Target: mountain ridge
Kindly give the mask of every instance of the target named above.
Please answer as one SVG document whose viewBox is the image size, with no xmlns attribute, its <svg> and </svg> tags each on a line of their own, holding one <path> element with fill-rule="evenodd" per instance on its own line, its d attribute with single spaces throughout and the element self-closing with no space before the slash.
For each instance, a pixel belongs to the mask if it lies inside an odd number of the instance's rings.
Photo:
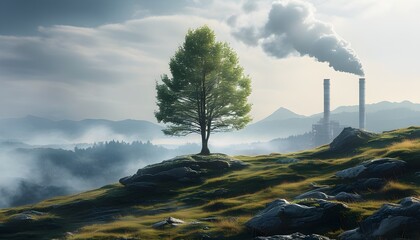
<svg viewBox="0 0 420 240">
<path fill-rule="evenodd" d="M 116 121 L 104 119 L 63 120 L 53 120 L 31 115 L 29 115 L 22 118 L 8 118 L 0 119 L 0 134 L 3 139 L 8 139 L 23 141 L 29 141 L 34 138 L 38 138 L 45 136 L 46 139 L 50 135 L 56 135 L 70 141 L 75 140 L 82 137 L 90 131 L 95 130 L 105 132 L 110 135 L 123 135 L 128 138 L 132 137 L 144 141 L 162 137 L 163 135 L 162 131 L 163 127 L 154 123 L 144 120 L 138 120 L 128 119 Z M 104 140 L 112 140 L 110 139 L 101 139 Z"/>
<path fill-rule="evenodd" d="M 420 104 L 413 103 L 406 101 L 393 103 L 393 102 L 382 101 L 377 103 L 366 105 L 366 126 L 368 130 L 375 132 L 381 132 L 416 125 L 420 125 Z M 232 133 L 238 137 L 249 138 L 253 137 L 260 140 L 268 140 L 303 134 L 312 130 L 312 124 L 317 123 L 324 113 L 318 113 L 309 116 L 297 115 L 302 117 L 294 117 L 287 119 L 276 120 L 270 121 L 262 120 L 251 124 L 242 130 Z M 358 105 L 353 106 L 343 106 L 331 111 L 331 119 L 339 122 L 342 126 L 358 127 Z"/>
<path fill-rule="evenodd" d="M 5 140 L 15 140 L 25 142 L 37 137 L 47 135 L 56 135 L 69 141 L 77 141 L 85 135 L 94 132 L 104 132 L 102 137 L 107 137 L 110 139 L 97 139 L 98 141 L 111 140 L 115 136 L 119 136 L 127 139 L 147 141 L 147 140 L 160 139 L 167 137 L 162 132 L 163 126 L 144 120 L 127 119 L 115 121 L 104 119 L 62 120 L 52 120 L 31 115 L 21 118 L 8 118 L 0 119 L 0 136 Z M 247 139 L 257 141 L 267 141 L 278 138 L 282 138 L 294 135 L 303 134 L 312 130 L 312 124 L 316 123 L 322 116 L 322 113 L 315 114 L 308 116 L 301 115 L 294 112 L 283 107 L 280 107 L 270 115 L 263 119 L 247 126 L 243 129 L 235 132 L 229 133 L 230 136 L 238 140 Z M 420 104 L 414 103 L 408 101 L 398 102 L 393 102 L 384 101 L 366 105 L 367 124 L 366 125 L 368 130 L 376 132 L 380 132 L 415 125 L 420 125 Z M 352 106 L 342 106 L 335 109 L 331 112 L 331 119 L 337 121 L 344 126 L 358 127 L 358 105 Z M 228 136 L 223 133 L 216 136 Z"/>
</svg>

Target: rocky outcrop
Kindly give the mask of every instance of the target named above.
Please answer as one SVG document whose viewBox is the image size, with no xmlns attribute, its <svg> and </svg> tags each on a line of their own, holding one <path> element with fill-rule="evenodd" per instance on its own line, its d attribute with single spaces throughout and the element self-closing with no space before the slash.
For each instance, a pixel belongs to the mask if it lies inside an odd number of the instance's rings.
<svg viewBox="0 0 420 240">
<path fill-rule="evenodd" d="M 256 237 L 255 240 L 330 240 L 330 238 L 316 234 L 306 235 L 299 233 L 294 233 L 290 235 L 278 235 L 263 237 Z"/>
<path fill-rule="evenodd" d="M 133 182 L 125 186 L 129 189 L 127 190 L 133 191 L 147 193 L 155 192 L 157 188 L 157 184 L 149 182 Z"/>
<path fill-rule="evenodd" d="M 351 168 L 345 169 L 336 173 L 336 176 L 340 178 L 347 179 L 373 178 L 392 178 L 402 174 L 406 169 L 406 162 L 401 160 L 390 158 L 382 158 L 378 159 L 366 161 L 356 166 Z"/>
<path fill-rule="evenodd" d="M 341 192 L 353 192 L 360 193 L 366 191 L 378 191 L 382 189 L 387 183 L 388 182 L 384 179 L 378 178 L 370 178 L 366 179 L 359 179 L 355 181 L 348 184 L 340 184 L 336 186 L 331 189 L 330 194 L 337 194 Z"/>
<path fill-rule="evenodd" d="M 9 222 L 26 222 L 35 220 L 36 216 L 42 216 L 46 214 L 46 213 L 41 212 L 33 210 L 28 210 L 30 211 L 25 211 L 12 216 L 9 218 Z"/>
<path fill-rule="evenodd" d="M 376 212 L 361 222 L 360 227 L 343 233 L 339 237 L 343 240 L 356 240 L 391 239 L 403 238 L 406 239 L 420 239 L 420 200 L 413 197 L 407 197 L 400 201 L 399 204 L 385 204 Z"/>
<path fill-rule="evenodd" d="M 193 170 L 188 167 L 177 167 L 172 169 L 162 171 L 155 174 L 148 174 L 138 173 L 130 177 L 120 179 L 120 183 L 126 185 L 131 183 L 140 182 L 158 182 L 171 181 L 173 180 L 182 182 L 182 181 L 186 182 L 191 181 L 197 181 L 200 177 L 200 172 Z"/>
<path fill-rule="evenodd" d="M 174 182 L 190 184 L 202 182 L 206 177 L 220 174 L 226 171 L 242 168 L 248 166 L 245 163 L 231 158 L 226 155 L 220 154 L 206 156 L 194 155 L 182 156 L 156 164 L 150 165 L 138 170 L 136 174 L 126 177 L 120 179 L 120 183 L 128 188 L 128 189 L 143 192 L 148 192 L 155 191 L 157 186 L 162 183 L 170 182 Z"/>
<path fill-rule="evenodd" d="M 254 217 L 246 223 L 247 228 L 257 235 L 262 235 L 267 236 L 279 234 L 289 234 L 297 232 L 308 233 L 318 232 L 321 233 L 340 228 L 340 220 L 343 214 L 349 210 L 346 205 L 339 203 L 318 199 L 312 201 L 302 202 L 298 204 L 294 203 L 290 203 L 284 199 L 278 199 L 268 204 L 265 209 L 260 212 Z"/>
<path fill-rule="evenodd" d="M 359 201 L 363 198 L 360 195 L 351 193 L 344 192 L 340 192 L 334 196 L 330 195 L 327 194 L 316 189 L 302 194 L 294 198 L 298 200 L 303 199 L 318 199 L 331 200 L 335 200 L 343 202 L 354 202 Z"/>
<path fill-rule="evenodd" d="M 330 151 L 341 153 L 344 153 L 353 151 L 358 147 L 362 145 L 371 139 L 377 136 L 378 135 L 373 133 L 367 132 L 362 130 L 349 127 L 345 128 L 344 128 L 342 132 L 332 141 L 329 147 Z"/>
</svg>

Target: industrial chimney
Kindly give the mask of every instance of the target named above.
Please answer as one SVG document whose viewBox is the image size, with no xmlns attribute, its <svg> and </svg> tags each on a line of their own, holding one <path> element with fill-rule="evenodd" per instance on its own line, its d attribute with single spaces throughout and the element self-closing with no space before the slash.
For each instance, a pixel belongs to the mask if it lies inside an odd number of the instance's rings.
<svg viewBox="0 0 420 240">
<path fill-rule="evenodd" d="M 324 122 L 327 126 L 329 124 L 330 120 L 330 80 L 328 79 L 324 79 Z"/>
<path fill-rule="evenodd" d="M 365 112 L 365 78 L 360 78 L 359 81 L 359 128 L 361 129 L 365 129 L 365 123 L 366 119 Z"/>
<path fill-rule="evenodd" d="M 343 127 L 339 125 L 338 121 L 331 121 L 330 116 L 330 79 L 325 79 L 323 84 L 324 88 L 324 114 L 322 118 L 316 123 L 312 125 L 313 141 L 313 146 L 318 146 L 330 143 L 332 139 L 338 135 L 342 131 Z"/>
</svg>

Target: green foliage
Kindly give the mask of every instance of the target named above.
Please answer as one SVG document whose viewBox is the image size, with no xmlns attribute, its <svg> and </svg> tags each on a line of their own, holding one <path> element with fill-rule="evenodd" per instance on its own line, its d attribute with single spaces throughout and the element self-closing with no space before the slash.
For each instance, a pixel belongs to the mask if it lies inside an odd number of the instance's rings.
<svg viewBox="0 0 420 240">
<path fill-rule="evenodd" d="M 214 33 L 207 25 L 197 29 L 188 31 L 183 45 L 179 48 L 171 59 L 169 64 L 172 78 L 167 75 L 162 76 L 162 84 L 156 84 L 158 110 L 154 113 L 158 121 L 169 124 L 164 133 L 169 135 L 182 136 L 192 133 L 201 134 L 203 147 L 207 148 L 207 143 L 211 132 L 229 131 L 243 128 L 251 119 L 249 115 L 252 106 L 246 101 L 251 92 L 250 78 L 243 73 L 243 69 L 239 64 L 237 55 L 226 43 L 216 42 Z"/>
</svg>

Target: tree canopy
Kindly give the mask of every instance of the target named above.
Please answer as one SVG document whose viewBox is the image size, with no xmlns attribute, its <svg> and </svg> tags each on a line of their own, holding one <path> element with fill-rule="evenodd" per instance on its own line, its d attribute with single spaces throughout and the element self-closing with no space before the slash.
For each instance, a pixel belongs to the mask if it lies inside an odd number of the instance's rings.
<svg viewBox="0 0 420 240">
<path fill-rule="evenodd" d="M 163 74 L 161 84 L 156 83 L 158 110 L 154 113 L 159 122 L 168 123 L 164 133 L 170 135 L 183 136 L 192 133 L 201 134 L 202 146 L 201 154 L 209 154 L 208 141 L 211 133 L 229 131 L 242 128 L 251 121 L 249 114 L 252 106 L 246 101 L 251 92 L 250 78 L 243 73 L 243 69 L 240 65 L 236 53 L 225 43 L 216 41 L 215 34 L 207 25 L 194 30 L 189 30 L 185 38 L 185 42 L 179 48 L 171 59 L 169 64 L 172 77 Z"/>
</svg>

